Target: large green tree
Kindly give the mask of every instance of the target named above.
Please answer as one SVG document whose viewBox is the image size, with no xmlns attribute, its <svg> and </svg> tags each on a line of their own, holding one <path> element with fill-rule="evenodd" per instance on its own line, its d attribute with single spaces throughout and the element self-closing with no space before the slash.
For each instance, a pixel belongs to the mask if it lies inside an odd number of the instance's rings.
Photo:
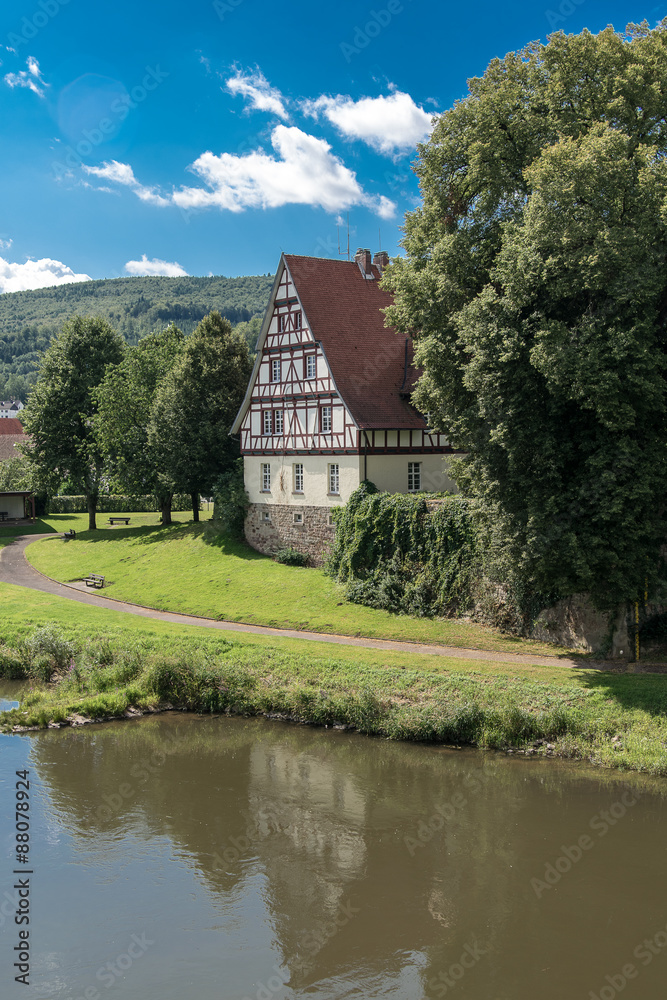
<svg viewBox="0 0 667 1000">
<path fill-rule="evenodd" d="M 182 352 L 185 339 L 181 331 L 173 325 L 162 331 L 154 333 L 142 339 L 136 347 L 128 348 L 119 364 L 107 367 L 104 379 L 95 392 L 98 411 L 95 420 L 96 433 L 114 489 L 124 492 L 140 494 L 152 493 L 156 496 L 164 524 L 170 523 L 173 492 L 160 476 L 159 459 L 149 442 L 148 433 L 152 407 L 158 386 L 171 370 Z"/>
<path fill-rule="evenodd" d="M 470 94 L 438 119 L 430 140 L 420 148 L 417 167 L 424 205 L 407 217 L 404 244 L 408 257 L 395 261 L 384 280 L 396 297 L 388 319 L 416 339 L 416 359 L 424 369 L 415 400 L 467 455 L 458 471 L 459 484 L 474 498 L 494 540 L 524 581 L 539 589 L 564 594 L 588 591 L 601 607 L 636 596 L 659 580 L 659 553 L 667 535 L 667 384 L 665 378 L 667 301 L 667 21 L 655 29 L 632 25 L 623 36 L 610 28 L 597 35 L 558 35 L 490 64 L 483 77 L 469 81 Z"/>
<path fill-rule="evenodd" d="M 56 490 L 65 479 L 87 497 L 89 528 L 95 530 L 98 498 L 104 467 L 103 456 L 93 428 L 96 407 L 93 390 L 102 382 L 108 364 L 117 364 L 123 356 L 124 346 L 122 339 L 103 318 L 76 316 L 64 324 L 60 332 L 51 342 L 41 360 L 38 379 L 30 395 L 28 405 L 20 414 L 25 429 L 31 436 L 31 444 L 24 449 L 36 471 L 39 481 Z"/>
<path fill-rule="evenodd" d="M 158 388 L 153 405 L 149 430 L 149 444 L 159 458 L 160 476 L 164 486 L 190 493 L 193 500 L 193 517 L 198 520 L 199 493 L 211 494 L 218 478 L 232 466 L 239 453 L 238 444 L 228 434 L 245 394 L 252 368 L 252 363 L 247 344 L 242 336 L 232 331 L 230 323 L 216 312 L 210 312 L 187 340 L 182 355 Z"/>
</svg>

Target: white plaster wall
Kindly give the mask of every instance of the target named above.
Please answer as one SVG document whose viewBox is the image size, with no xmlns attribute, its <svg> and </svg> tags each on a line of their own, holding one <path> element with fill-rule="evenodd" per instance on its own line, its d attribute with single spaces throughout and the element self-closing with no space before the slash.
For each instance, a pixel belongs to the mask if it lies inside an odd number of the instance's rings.
<svg viewBox="0 0 667 1000">
<path fill-rule="evenodd" d="M 426 454 L 384 455 L 369 455 L 367 461 L 367 478 L 376 485 L 379 490 L 398 493 L 408 493 L 408 461 L 416 461 L 421 463 L 421 489 L 428 492 L 445 491 L 457 492 L 457 487 L 446 471 L 449 456 Z M 363 475 L 363 455 L 362 457 L 362 477 Z"/>
<path fill-rule="evenodd" d="M 0 510 L 7 512 L 10 518 L 24 518 L 24 501 L 22 497 L 0 495 Z"/>
<path fill-rule="evenodd" d="M 360 485 L 363 459 L 356 455 L 327 455 L 273 456 L 244 456 L 245 487 L 253 504 L 282 504 L 296 506 L 339 506 L 347 502 L 351 494 Z M 339 464 L 340 496 L 328 495 L 328 468 L 329 464 Z M 304 493 L 293 494 L 293 466 L 296 462 L 304 466 Z M 261 464 L 266 462 L 271 465 L 271 493 L 261 492 Z"/>
</svg>

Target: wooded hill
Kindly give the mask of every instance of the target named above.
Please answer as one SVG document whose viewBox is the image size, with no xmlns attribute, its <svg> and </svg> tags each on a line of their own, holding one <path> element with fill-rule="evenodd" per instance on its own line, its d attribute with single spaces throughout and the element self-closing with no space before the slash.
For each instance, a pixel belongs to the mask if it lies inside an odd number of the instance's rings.
<svg viewBox="0 0 667 1000">
<path fill-rule="evenodd" d="M 233 277 L 132 277 L 75 283 L 30 291 L 0 294 L 0 398 L 7 396 L 25 398 L 36 376 L 39 351 L 44 350 L 63 322 L 75 314 L 103 316 L 130 344 L 134 345 L 146 334 L 174 323 L 186 334 L 190 334 L 207 313 L 216 309 L 235 326 L 242 324 L 241 329 L 253 349 L 262 315 L 267 304 L 273 279 L 272 275 Z"/>
</svg>

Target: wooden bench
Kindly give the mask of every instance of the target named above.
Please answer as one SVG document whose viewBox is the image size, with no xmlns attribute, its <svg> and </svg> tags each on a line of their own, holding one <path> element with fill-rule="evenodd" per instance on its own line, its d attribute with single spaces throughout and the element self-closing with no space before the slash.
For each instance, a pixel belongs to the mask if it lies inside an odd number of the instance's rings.
<svg viewBox="0 0 667 1000">
<path fill-rule="evenodd" d="M 85 583 L 88 587 L 92 586 L 98 588 L 103 588 L 105 580 L 105 577 L 102 575 L 92 573 L 87 576 L 83 578 Z"/>
<path fill-rule="evenodd" d="M 108 520 L 108 524 L 112 525 L 117 522 L 123 522 L 127 525 L 129 525 L 130 519 L 129 517 L 111 517 Z"/>
<path fill-rule="evenodd" d="M 66 541 L 73 539 L 76 537 L 76 533 L 74 529 L 71 529 L 65 532 L 64 532 L 62 537 Z"/>
<path fill-rule="evenodd" d="M 10 517 L 9 516 L 8 512 L 4 511 L 0 511 L 0 521 L 4 521 L 8 519 Z"/>
</svg>

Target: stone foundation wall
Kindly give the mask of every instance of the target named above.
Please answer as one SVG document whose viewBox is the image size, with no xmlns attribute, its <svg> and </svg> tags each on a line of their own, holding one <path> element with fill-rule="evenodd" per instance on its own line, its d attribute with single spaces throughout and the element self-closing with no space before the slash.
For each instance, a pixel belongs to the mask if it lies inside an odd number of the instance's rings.
<svg viewBox="0 0 667 1000">
<path fill-rule="evenodd" d="M 627 611 L 626 607 L 620 607 L 614 613 L 604 613 L 595 610 L 585 595 L 575 595 L 541 612 L 530 634 L 530 638 L 551 642 L 586 652 L 602 653 L 610 657 L 632 658 L 634 654 L 632 640 L 628 630 Z"/>
<path fill-rule="evenodd" d="M 271 555 L 281 548 L 292 548 L 307 555 L 312 565 L 322 565 L 329 553 L 334 538 L 335 526 L 328 524 L 332 508 L 324 507 L 266 504 L 251 504 L 245 520 L 245 536 L 249 544 L 260 553 Z M 303 519 L 301 523 L 295 523 L 295 515 L 301 515 Z M 264 518 L 268 513 L 269 521 Z"/>
</svg>

